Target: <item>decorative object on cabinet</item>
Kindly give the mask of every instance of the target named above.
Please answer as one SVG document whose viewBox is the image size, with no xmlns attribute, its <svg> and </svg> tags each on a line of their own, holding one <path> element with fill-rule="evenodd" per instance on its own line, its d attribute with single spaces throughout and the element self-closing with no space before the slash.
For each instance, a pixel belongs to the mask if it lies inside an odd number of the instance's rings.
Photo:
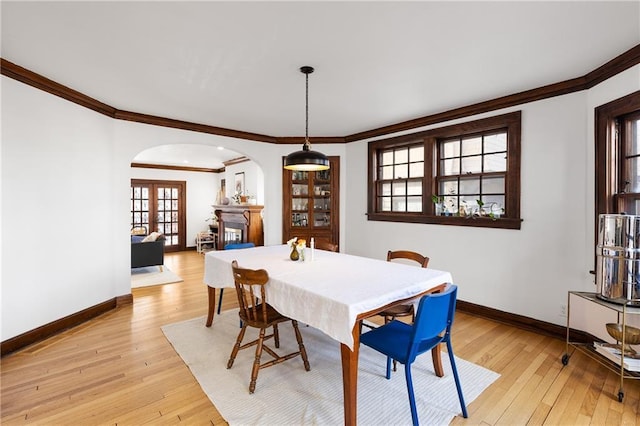
<svg viewBox="0 0 640 426">
<path fill-rule="evenodd" d="M 264 245 L 262 213 L 264 206 L 254 205 L 225 205 L 223 206 L 213 206 L 218 220 L 218 235 L 217 250 L 223 250 L 226 244 L 233 243 L 242 243 L 251 242 L 258 246 Z"/>
<path fill-rule="evenodd" d="M 605 367 L 619 374 L 620 380 L 620 386 L 617 396 L 620 403 L 624 398 L 624 379 L 640 379 L 640 372 L 635 371 L 636 364 L 630 365 L 633 354 L 629 353 L 625 347 L 633 341 L 637 341 L 637 335 L 632 331 L 635 327 L 631 328 L 625 324 L 628 315 L 640 315 L 640 308 L 623 304 L 610 302 L 605 300 L 600 297 L 600 293 L 568 291 L 567 314 L 567 327 L 565 353 L 562 357 L 562 364 L 566 366 L 574 351 L 578 350 L 595 360 Z M 609 355 L 602 352 L 603 347 L 613 345 L 598 342 L 589 343 L 572 341 L 570 336 L 571 330 L 570 326 L 571 316 L 571 300 L 572 296 L 579 297 L 600 306 L 616 312 L 621 333 L 613 337 L 620 343 L 615 345 L 618 349 L 618 360 L 612 360 L 613 355 Z M 628 342 L 626 334 L 627 330 L 632 332 Z M 625 368 L 625 365 L 632 368 Z"/>
<path fill-rule="evenodd" d="M 329 160 L 331 164 L 330 169 L 321 171 L 299 171 L 283 170 L 283 234 L 282 241 L 285 242 L 295 237 L 309 241 L 314 237 L 316 241 L 324 241 L 337 245 L 339 241 L 339 156 L 330 156 Z"/>
<path fill-rule="evenodd" d="M 235 173 L 235 192 L 234 194 L 238 196 L 244 194 L 245 188 L 245 176 L 244 172 L 237 172 L 239 173 Z"/>
<path fill-rule="evenodd" d="M 330 161 L 325 155 L 317 151 L 311 150 L 308 134 L 309 98 L 308 80 L 310 73 L 314 72 L 314 68 L 309 66 L 304 66 L 299 69 L 306 77 L 306 104 L 305 114 L 306 119 L 305 124 L 305 139 L 302 151 L 296 151 L 288 155 L 284 161 L 284 168 L 289 170 L 308 171 L 315 171 L 326 170 L 330 168 Z"/>
</svg>

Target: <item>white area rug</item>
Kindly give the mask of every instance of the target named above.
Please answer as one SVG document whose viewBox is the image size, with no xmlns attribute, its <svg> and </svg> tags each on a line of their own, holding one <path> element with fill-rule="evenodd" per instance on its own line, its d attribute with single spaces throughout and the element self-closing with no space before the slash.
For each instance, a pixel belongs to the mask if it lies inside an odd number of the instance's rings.
<svg viewBox="0 0 640 426">
<path fill-rule="evenodd" d="M 164 265 L 161 273 L 159 266 L 150 266 L 152 267 L 132 268 L 131 271 L 131 284 L 132 288 L 149 286 L 179 282 L 183 281 L 183 279 L 170 270 Z"/>
<path fill-rule="evenodd" d="M 225 367 L 240 328 L 237 311 L 231 310 L 215 316 L 213 326 L 206 329 L 204 317 L 164 326 L 162 330 L 177 352 L 189 367 L 205 392 L 224 418 L 232 425 L 332 425 L 343 424 L 342 374 L 339 343 L 313 328 L 301 325 L 301 330 L 312 371 L 305 372 L 301 358 L 297 357 L 275 366 L 260 370 L 255 393 L 250 395 L 248 390 L 255 347 L 240 351 L 231 370 Z M 403 367 L 400 363 L 389 381 L 385 379 L 385 357 L 361 344 L 358 383 L 358 425 L 377 425 L 412 424 Z M 429 425 L 446 425 L 461 412 L 447 353 L 442 356 L 445 378 L 435 377 L 430 353 L 425 353 L 411 366 L 420 422 Z M 499 374 L 461 359 L 455 358 L 467 406 L 498 378 Z M 291 324 L 280 324 L 281 348 L 275 351 L 282 354 L 298 350 Z M 258 336 L 254 329 L 249 328 L 245 340 Z M 263 361 L 272 358 L 263 351 Z"/>
</svg>

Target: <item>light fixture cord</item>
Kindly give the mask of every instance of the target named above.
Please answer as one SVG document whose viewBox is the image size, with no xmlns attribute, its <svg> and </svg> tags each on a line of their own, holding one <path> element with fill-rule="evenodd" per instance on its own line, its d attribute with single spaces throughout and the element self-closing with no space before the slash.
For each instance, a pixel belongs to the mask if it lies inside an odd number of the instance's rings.
<svg viewBox="0 0 640 426">
<path fill-rule="evenodd" d="M 306 78 L 306 96 L 305 101 L 306 107 L 305 114 L 306 112 L 305 123 L 305 145 L 309 145 L 308 133 L 309 107 L 309 74 L 307 73 L 305 74 Z"/>
</svg>

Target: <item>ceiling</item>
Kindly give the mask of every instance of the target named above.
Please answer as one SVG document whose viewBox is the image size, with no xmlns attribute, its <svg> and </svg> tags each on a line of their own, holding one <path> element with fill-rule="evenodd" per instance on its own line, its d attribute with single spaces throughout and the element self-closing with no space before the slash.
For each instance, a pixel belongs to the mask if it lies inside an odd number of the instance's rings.
<svg viewBox="0 0 640 426">
<path fill-rule="evenodd" d="M 304 135 L 305 79 L 299 68 L 305 64 L 316 68 L 309 78 L 309 132 L 311 136 L 345 136 L 582 76 L 640 43 L 640 1 L 498 2 L 423 2 L 245 1 L 149 2 L 17 2 L 1 1 L 3 58 L 121 110 L 278 137 Z"/>
</svg>

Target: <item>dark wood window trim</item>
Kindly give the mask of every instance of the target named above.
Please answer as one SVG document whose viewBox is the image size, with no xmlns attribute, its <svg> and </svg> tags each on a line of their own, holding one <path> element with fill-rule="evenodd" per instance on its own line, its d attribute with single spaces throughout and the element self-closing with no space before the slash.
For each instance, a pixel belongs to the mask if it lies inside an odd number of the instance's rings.
<svg viewBox="0 0 640 426">
<path fill-rule="evenodd" d="M 619 213 L 615 196 L 620 187 L 619 180 L 619 148 L 616 133 L 617 122 L 619 118 L 640 110 L 640 90 L 595 108 L 595 200 L 594 233 L 594 248 L 597 243 L 598 227 L 598 218 L 600 214 Z"/>
<path fill-rule="evenodd" d="M 520 153 L 521 111 L 429 130 L 423 132 L 370 142 L 368 146 L 368 220 L 451 225 L 511 229 L 520 229 L 522 220 L 520 216 Z M 439 139 L 461 136 L 490 131 L 499 129 L 507 129 L 507 147 L 508 155 L 505 188 L 505 216 L 495 220 L 490 218 L 482 217 L 471 218 L 451 216 L 435 216 L 431 201 L 431 195 L 436 193 L 436 183 L 434 167 L 435 151 Z M 423 186 L 423 195 L 424 205 L 423 212 L 418 213 L 377 211 L 376 188 L 377 153 L 379 150 L 414 144 L 419 141 L 425 145 L 425 172 Z"/>
</svg>

